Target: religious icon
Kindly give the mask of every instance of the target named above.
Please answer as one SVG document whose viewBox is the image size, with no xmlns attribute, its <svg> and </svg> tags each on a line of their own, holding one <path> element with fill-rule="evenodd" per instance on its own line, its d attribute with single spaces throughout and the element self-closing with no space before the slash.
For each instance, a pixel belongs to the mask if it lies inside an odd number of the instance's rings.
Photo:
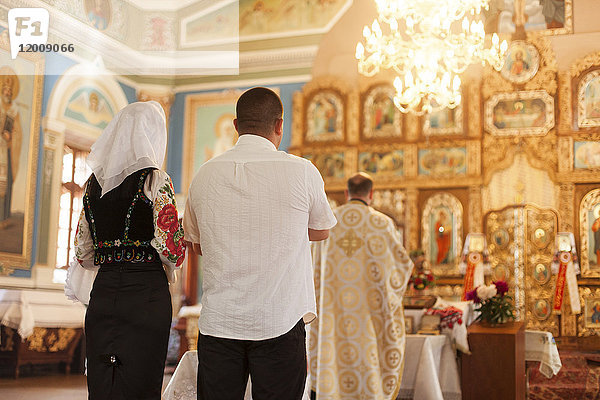
<svg viewBox="0 0 600 400">
<path fill-rule="evenodd" d="M 411 316 L 406 316 L 404 317 L 405 323 L 405 328 L 406 334 L 412 334 L 414 330 L 413 327 L 413 317 Z"/>
<path fill-rule="evenodd" d="M 504 65 L 501 71 L 501 75 L 510 82 L 517 83 L 523 83 L 534 77 L 539 67 L 539 54 L 536 47 L 524 41 L 513 41 L 509 47 L 506 56 Z"/>
<path fill-rule="evenodd" d="M 453 108 L 446 108 L 429 113 L 424 116 L 423 130 L 423 134 L 427 136 L 455 135 L 463 133 L 463 122 L 462 103 Z"/>
<path fill-rule="evenodd" d="M 578 125 L 581 127 L 593 127 L 600 126 L 600 69 L 595 69 L 582 77 L 578 86 Z"/>
<path fill-rule="evenodd" d="M 31 247 L 33 235 L 34 202 L 38 152 L 40 107 L 43 87 L 43 58 L 36 55 L 22 53 L 13 61 L 8 51 L 3 48 L 0 51 L 0 257 L 2 261 L 0 268 L 0 275 L 10 275 L 16 268 L 31 269 Z"/>
<path fill-rule="evenodd" d="M 462 175 L 466 174 L 467 166 L 467 150 L 463 147 L 458 147 L 456 148 L 437 148 L 419 149 L 418 154 L 418 175 Z"/>
<path fill-rule="evenodd" d="M 595 257 L 595 264 L 598 265 L 600 264 L 600 203 L 594 207 L 593 212 L 592 212 L 594 219 L 591 225 L 591 230 L 593 234 L 593 254 Z"/>
<path fill-rule="evenodd" d="M 344 166 L 345 152 L 333 152 L 331 153 L 303 154 L 303 157 L 310 160 L 317 168 L 323 177 L 324 179 L 329 178 L 336 178 L 343 179 L 345 175 Z"/>
<path fill-rule="evenodd" d="M 103 94 L 94 86 L 84 85 L 73 93 L 68 100 L 67 106 L 63 115 L 70 119 L 97 129 L 104 129 L 113 118 L 114 112 L 109 102 Z"/>
<path fill-rule="evenodd" d="M 533 308 L 533 312 L 536 318 L 540 320 L 544 320 L 548 318 L 549 317 L 551 313 L 551 309 L 549 301 L 546 299 L 538 299 L 535 303 Z"/>
<path fill-rule="evenodd" d="M 600 328 L 600 298 L 597 297 L 585 298 L 585 326 L 589 328 Z"/>
<path fill-rule="evenodd" d="M 393 99 L 396 90 L 391 86 L 385 85 L 380 85 L 370 90 L 367 95 L 363 105 L 363 137 L 368 139 L 372 138 L 389 137 L 400 137 L 402 133 L 401 130 L 401 112 L 394 106 Z"/>
<path fill-rule="evenodd" d="M 307 107 L 306 124 L 307 128 L 306 141 L 323 141 L 342 140 L 344 128 L 343 124 L 344 114 L 343 105 L 341 97 L 334 92 L 326 90 L 318 93 L 314 96 Z"/>
<path fill-rule="evenodd" d="M 536 281 L 540 284 L 542 285 L 547 283 L 550 279 L 550 270 L 545 264 L 539 263 L 534 267 L 533 274 L 533 276 Z"/>
<path fill-rule="evenodd" d="M 512 0 L 491 0 L 487 9 L 481 10 L 484 17 L 484 28 L 486 33 L 512 34 L 517 30 L 516 23 L 522 24 L 526 32 L 532 31 L 539 32 L 545 34 L 562 34 L 572 32 L 572 0 L 524 0 L 520 1 Z"/>
<path fill-rule="evenodd" d="M 533 244 L 540 248 L 543 248 L 550 242 L 550 238 L 548 234 L 544 229 L 540 228 L 536 229 L 535 229 L 532 235 L 532 240 Z"/>
<path fill-rule="evenodd" d="M 485 104 L 485 112 L 484 116 L 485 128 L 493 135 L 503 136 L 504 135 L 544 135 L 553 128 L 555 123 L 554 114 L 554 98 L 543 90 L 538 90 L 534 91 L 528 91 L 504 93 L 499 93 L 492 96 Z"/>
<path fill-rule="evenodd" d="M 205 160 L 208 160 L 221 154 L 233 147 L 238 139 L 238 135 L 233 124 L 235 117 L 233 114 L 225 113 L 218 118 L 214 127 L 214 134 L 216 138 L 216 142 L 211 146 L 205 145 Z"/>
<path fill-rule="evenodd" d="M 579 215 L 581 258 L 582 275 L 586 277 L 600 277 L 600 189 L 593 189 L 584 196 L 580 204 Z"/>
<path fill-rule="evenodd" d="M 499 264 L 493 269 L 493 273 L 492 277 L 494 281 L 496 281 L 500 280 L 508 282 L 509 276 L 510 278 L 510 271 L 508 267 L 503 264 Z"/>
<path fill-rule="evenodd" d="M 97 29 L 101 31 L 106 30 L 110 22 L 111 14 L 111 5 L 109 0 L 85 0 L 85 9 L 86 15 L 90 24 Z"/>
<path fill-rule="evenodd" d="M 388 152 L 377 152 L 371 151 L 359 153 L 359 157 L 358 161 L 359 171 L 363 171 L 369 173 L 374 177 L 383 176 L 402 176 L 404 167 L 404 150 L 395 150 Z"/>
<path fill-rule="evenodd" d="M 451 258 L 450 249 L 452 238 L 452 226 L 447 213 L 444 209 L 440 209 L 437 214 L 437 218 L 435 222 L 435 229 L 436 237 L 435 241 L 437 246 L 436 259 L 436 264 L 446 264 L 450 262 Z"/>
<path fill-rule="evenodd" d="M 440 192 L 429 197 L 425 203 L 421 219 L 423 233 L 421 243 L 422 248 L 424 251 L 434 274 L 438 275 L 451 274 L 458 274 L 458 266 L 462 249 L 462 231 L 463 207 L 461 202 L 454 195 L 444 192 Z"/>
<path fill-rule="evenodd" d="M 574 169 L 591 169 L 600 168 L 600 142 L 590 141 L 574 141 Z"/>
<path fill-rule="evenodd" d="M 503 229 L 498 229 L 492 233 L 492 241 L 497 247 L 501 249 L 507 246 L 510 240 L 509 235 L 507 231 Z"/>
</svg>

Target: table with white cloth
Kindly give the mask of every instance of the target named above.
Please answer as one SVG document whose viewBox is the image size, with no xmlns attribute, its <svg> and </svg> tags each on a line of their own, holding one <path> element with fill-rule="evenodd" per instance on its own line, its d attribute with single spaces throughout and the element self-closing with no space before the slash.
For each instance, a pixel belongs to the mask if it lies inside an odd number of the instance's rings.
<svg viewBox="0 0 600 400">
<path fill-rule="evenodd" d="M 455 353 L 449 339 L 444 335 L 429 336 L 425 335 L 407 335 L 405 355 L 404 370 L 398 398 L 402 399 L 406 398 L 418 400 L 461 400 L 460 381 Z M 163 394 L 163 400 L 196 400 L 197 355 L 196 351 L 189 351 L 184 355 Z M 250 390 L 247 390 L 246 399 L 251 399 Z M 303 397 L 308 400 L 308 389 Z"/>
<path fill-rule="evenodd" d="M 541 374 L 550 379 L 559 372 L 562 367 L 562 365 L 558 350 L 553 335 L 549 332 L 544 331 L 526 330 L 525 333 L 525 361 L 536 361 L 540 362 L 539 370 Z"/>
<path fill-rule="evenodd" d="M 64 363 L 68 372 L 74 351 L 81 339 L 86 309 L 82 304 L 73 302 L 67 299 L 62 291 L 0 289 L 0 360 L 14 368 L 14 374 L 17 378 L 19 366 L 26 364 Z"/>
</svg>

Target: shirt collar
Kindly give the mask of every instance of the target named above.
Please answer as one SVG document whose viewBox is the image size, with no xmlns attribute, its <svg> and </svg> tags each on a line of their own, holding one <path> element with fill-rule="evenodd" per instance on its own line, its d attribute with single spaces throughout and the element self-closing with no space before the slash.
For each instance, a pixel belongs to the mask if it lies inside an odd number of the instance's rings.
<svg viewBox="0 0 600 400">
<path fill-rule="evenodd" d="M 352 198 L 347 202 L 350 203 L 355 203 L 353 204 L 361 203 L 367 206 L 368 206 L 367 202 L 361 199 L 357 198 Z"/>
<path fill-rule="evenodd" d="M 269 140 L 261 136 L 252 134 L 245 134 L 239 136 L 238 140 L 236 143 L 236 148 L 241 146 L 246 147 L 252 147 L 256 149 L 263 149 L 268 150 L 277 151 L 275 145 Z"/>
</svg>

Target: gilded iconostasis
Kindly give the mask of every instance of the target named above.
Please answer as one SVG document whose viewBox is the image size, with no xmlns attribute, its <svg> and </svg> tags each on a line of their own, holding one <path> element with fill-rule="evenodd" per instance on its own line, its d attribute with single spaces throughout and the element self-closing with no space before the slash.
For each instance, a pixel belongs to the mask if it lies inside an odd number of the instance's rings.
<svg viewBox="0 0 600 400">
<path fill-rule="evenodd" d="M 138 0 L 48 1 L 52 16 L 65 23 L 51 32 L 50 39 L 61 43 L 75 39 L 68 29 L 87 27 L 73 54 L 21 54 L 13 61 L 8 50 L 6 11 L 20 2 L 13 0 L 0 7 L 0 74 L 2 87 L 0 125 L 12 134 L 12 140 L 0 139 L 0 285 L 58 288 L 54 278 L 72 255 L 72 237 L 80 209 L 78 203 L 87 175 L 84 154 L 116 112 L 129 102 L 154 99 L 162 103 L 169 120 L 169 144 L 165 167 L 172 177 L 182 203 L 193 174 L 203 162 L 231 148 L 238 138 L 231 124 L 238 95 L 250 86 L 265 85 L 277 91 L 284 102 L 285 137 L 282 148 L 312 161 L 322 174 L 332 204 L 343 204 L 346 178 L 357 170 L 369 173 L 375 179 L 374 207 L 393 217 L 408 250 L 423 249 L 437 279 L 436 294 L 460 299 L 464 287 L 459 265 L 468 233 L 485 233 L 491 267 L 487 280 L 508 280 L 519 316 L 531 329 L 549 330 L 557 337 L 588 337 L 600 334 L 600 45 L 600 29 L 596 26 L 600 11 L 593 0 L 549 0 L 553 7 L 542 7 L 540 0 L 492 1 L 484 14 L 486 33 L 495 32 L 509 41 L 503 68 L 497 71 L 488 66 L 469 69 L 462 78 L 462 104 L 421 116 L 402 113 L 394 104 L 393 75 L 383 73 L 367 79 L 358 75 L 353 52 L 364 25 L 371 22 L 376 11 L 371 1 L 331 0 L 324 1 L 242 0 L 235 11 L 230 1 L 207 11 L 205 2 L 188 1 L 167 10 L 147 8 Z M 239 74 L 225 76 L 175 75 L 145 76 L 134 71 L 116 73 L 110 70 L 121 51 L 199 50 L 203 46 L 228 44 L 232 36 L 237 36 L 240 53 Z M 572 232 L 580 269 L 577 279 L 581 313 L 573 313 L 568 295 L 558 311 L 553 304 L 557 275 L 552 269 L 557 232 Z M 232 29 L 232 14 L 239 18 L 239 29 Z M 85 46 L 92 39 L 104 52 Z M 144 27 L 138 33 L 132 26 Z"/>
</svg>

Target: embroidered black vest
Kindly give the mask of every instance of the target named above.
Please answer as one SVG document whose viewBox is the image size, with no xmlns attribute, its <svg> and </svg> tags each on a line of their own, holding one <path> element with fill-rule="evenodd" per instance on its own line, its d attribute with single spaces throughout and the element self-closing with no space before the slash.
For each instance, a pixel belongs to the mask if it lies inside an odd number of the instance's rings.
<svg viewBox="0 0 600 400">
<path fill-rule="evenodd" d="M 151 168 L 138 171 L 130 175 L 117 187 L 100 198 L 101 188 L 95 176 L 90 177 L 84 197 L 85 216 L 89 224 L 95 250 L 94 264 L 98 265 L 123 262 L 148 263 L 159 261 L 159 255 L 151 245 L 151 241 L 154 237 L 153 203 L 144 193 L 143 189 L 146 178 L 152 170 Z"/>
</svg>

